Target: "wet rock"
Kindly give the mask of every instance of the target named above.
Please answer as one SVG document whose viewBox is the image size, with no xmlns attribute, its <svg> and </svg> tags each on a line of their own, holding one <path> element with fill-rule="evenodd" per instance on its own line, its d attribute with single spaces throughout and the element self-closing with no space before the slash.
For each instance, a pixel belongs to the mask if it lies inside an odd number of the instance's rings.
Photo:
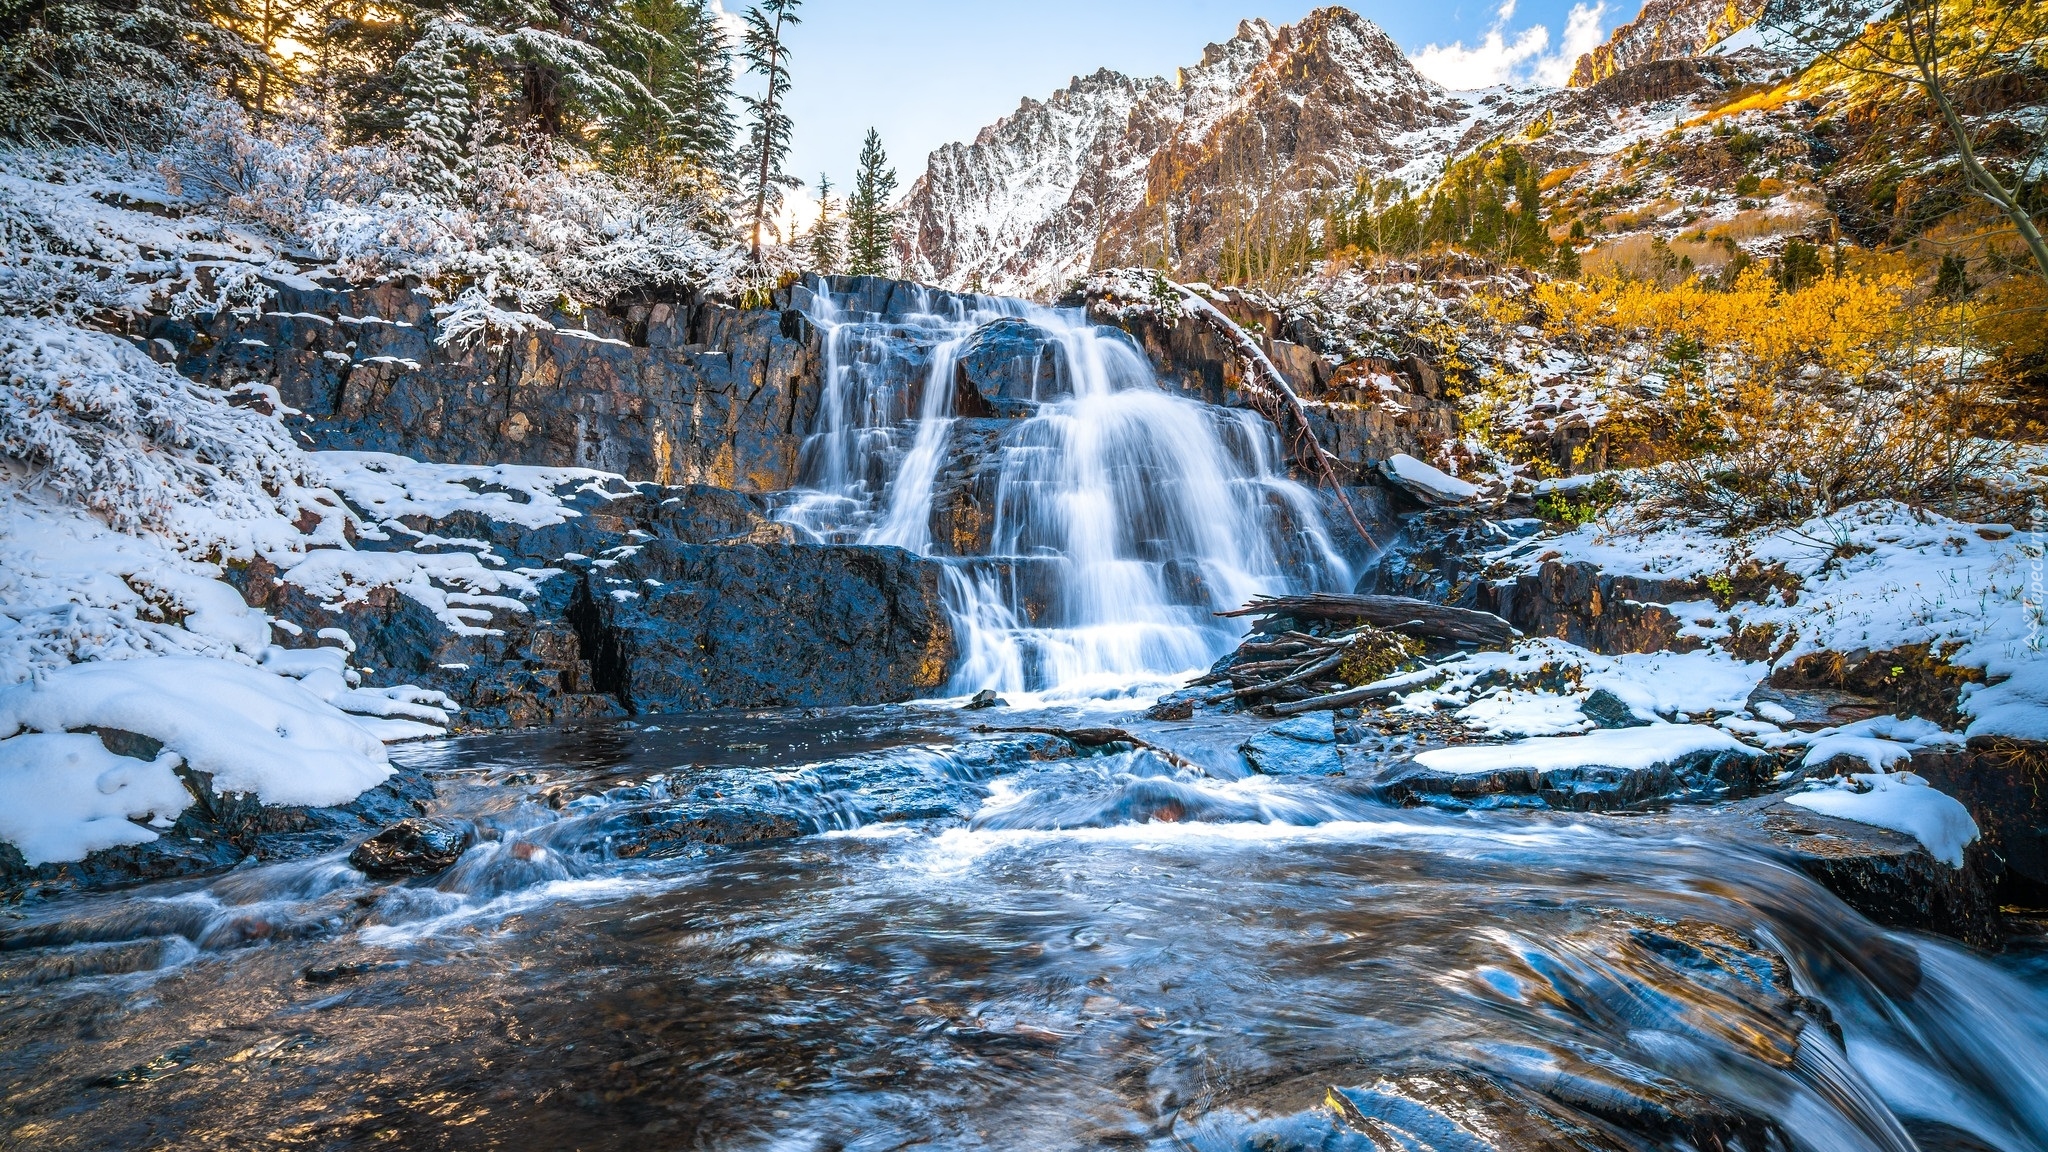
<svg viewBox="0 0 2048 1152">
<path fill-rule="evenodd" d="M 1954 869 L 1934 859 L 1914 837 L 1877 827 L 1829 817 L 1762 796 L 1738 806 L 1716 820 L 1717 825 L 1780 852 L 1842 900 L 1879 924 L 1933 932 L 1980 945 L 1995 943 L 2002 934 L 2002 918 L 1985 876 L 1988 851 L 1981 841 L 1966 848 L 1964 868 Z"/>
<path fill-rule="evenodd" d="M 634 808 L 612 814 L 591 830 L 604 852 L 622 858 L 674 856 L 710 847 L 739 846 L 793 838 L 819 829 L 807 825 L 798 811 L 784 805 L 736 800 L 717 804 L 685 803 Z"/>
<path fill-rule="evenodd" d="M 1051 331 L 1019 318 L 1005 318 L 990 322 L 973 332 L 959 350 L 955 368 L 958 409 L 967 414 L 1002 417 L 1029 416 L 1039 404 L 1072 395 L 1071 375 L 1062 345 Z"/>
<path fill-rule="evenodd" d="M 975 694 L 965 708 L 971 710 L 979 710 L 998 707 L 1009 707 L 1008 702 L 1001 697 L 993 689 L 985 689 Z"/>
<path fill-rule="evenodd" d="M 2004 902 L 2048 908 L 2048 797 L 2048 746 L 2022 741 L 1976 738 L 1964 750 L 1916 752 L 1909 768 L 1932 785 L 1965 805 L 1980 830 L 1981 865 L 1988 881 Z"/>
<path fill-rule="evenodd" d="M 1277 776 L 1336 775 L 1345 770 L 1337 748 L 1338 737 L 1332 716 L 1327 713 L 1315 713 L 1284 721 L 1242 744 L 1239 749 L 1254 772 Z"/>
<path fill-rule="evenodd" d="M 588 565 L 568 615 L 593 663 L 594 682 L 637 712 L 672 712 L 731 706 L 830 706 L 903 701 L 932 693 L 944 684 L 954 658 L 954 636 L 941 594 L 941 565 L 901 549 L 863 546 L 696 546 L 654 541 L 606 566 Z"/>
<path fill-rule="evenodd" d="M 432 795 L 432 787 L 414 770 L 402 768 L 346 805 L 319 808 L 262 805 L 249 795 L 216 793 L 207 774 L 179 768 L 178 773 L 195 801 L 156 841 L 96 851 L 82 861 L 28 866 L 14 846 L 0 842 L 0 904 L 36 895 L 53 896 L 74 891 L 95 891 L 152 881 L 204 876 L 227 872 L 246 860 L 272 861 L 302 859 L 331 852 L 395 822 L 418 816 Z"/>
<path fill-rule="evenodd" d="M 1599 727 L 1603 729 L 1613 729 L 1648 726 L 1649 722 L 1635 715 L 1634 710 L 1610 690 L 1602 688 L 1594 690 L 1580 706 L 1581 713 Z"/>
<path fill-rule="evenodd" d="M 1193 695 L 1174 694 L 1163 698 L 1143 713 L 1146 719 L 1157 721 L 1174 722 L 1190 720 L 1193 716 L 1196 700 Z"/>
<path fill-rule="evenodd" d="M 1751 693 L 1745 705 L 1753 715 L 1784 727 L 1811 730 L 1848 724 L 1886 714 L 1889 710 L 1879 701 L 1850 693 L 1824 688 L 1779 688 L 1763 683 Z"/>
<path fill-rule="evenodd" d="M 474 827 L 468 821 L 444 818 L 422 818 L 405 820 L 384 830 L 356 847 L 348 858 L 351 866 L 373 878 L 384 880 L 437 874 L 455 863 L 475 841 Z"/>
</svg>

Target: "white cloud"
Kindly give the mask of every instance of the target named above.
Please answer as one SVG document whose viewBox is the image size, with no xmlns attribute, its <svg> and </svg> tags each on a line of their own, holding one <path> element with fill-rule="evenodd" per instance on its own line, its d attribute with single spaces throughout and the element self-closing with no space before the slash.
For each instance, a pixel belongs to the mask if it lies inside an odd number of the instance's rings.
<svg viewBox="0 0 2048 1152">
<path fill-rule="evenodd" d="M 746 28 L 744 20 L 740 13 L 726 10 L 722 0 L 711 0 L 710 9 L 716 23 L 724 33 L 729 43 L 735 47 L 743 41 Z"/>
<path fill-rule="evenodd" d="M 1494 22 L 1477 44 L 1469 47 L 1461 40 L 1447 45 L 1430 44 L 1412 57 L 1412 64 L 1427 77 L 1454 90 L 1470 90 L 1508 83 L 1562 85 L 1580 56 L 1605 40 L 1603 29 L 1608 6 L 1605 0 L 1592 4 L 1578 3 L 1569 12 L 1561 43 L 1555 52 L 1550 51 L 1552 35 L 1547 25 L 1537 25 L 1510 33 L 1509 27 L 1516 10 L 1516 0 L 1502 0 Z"/>
</svg>

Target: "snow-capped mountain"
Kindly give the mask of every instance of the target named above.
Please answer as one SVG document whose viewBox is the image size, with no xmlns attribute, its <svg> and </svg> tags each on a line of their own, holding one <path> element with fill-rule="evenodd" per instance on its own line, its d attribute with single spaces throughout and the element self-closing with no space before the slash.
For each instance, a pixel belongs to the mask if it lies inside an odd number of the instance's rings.
<svg viewBox="0 0 2048 1152">
<path fill-rule="evenodd" d="M 1659 60 L 1695 56 L 1750 25 L 1763 16 L 1767 0 L 1648 0 L 1635 20 L 1616 28 L 1607 43 L 1580 57 L 1568 84 L 1573 87 L 1587 87 L 1632 66 Z"/>
<path fill-rule="evenodd" d="M 1424 79 L 1378 26 L 1342 8 L 1325 8 L 1288 27 L 1245 20 L 1230 40 L 1209 46 L 1200 62 L 1169 79 L 1132 79 L 1106 70 L 1078 80 L 1046 101 L 1026 100 L 1015 113 L 982 131 L 973 143 L 941 147 L 906 197 L 899 251 L 906 275 L 954 287 L 1044 296 L 1055 293 L 1093 264 L 1169 261 L 1177 266 L 1203 266 L 1294 219 L 1315 193 L 1347 190 L 1360 172 L 1427 180 L 1485 109 Z"/>
</svg>

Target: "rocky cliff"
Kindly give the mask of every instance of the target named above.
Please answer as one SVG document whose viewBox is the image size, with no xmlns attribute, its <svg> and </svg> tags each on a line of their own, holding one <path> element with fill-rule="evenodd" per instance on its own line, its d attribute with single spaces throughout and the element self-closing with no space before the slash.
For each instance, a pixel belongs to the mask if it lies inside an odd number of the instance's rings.
<svg viewBox="0 0 2048 1152">
<path fill-rule="evenodd" d="M 221 312 L 202 330 L 166 331 L 167 344 L 180 350 L 180 369 L 208 384 L 273 386 L 311 447 L 387 451 L 444 463 L 507 463 L 596 468 L 663 484 L 702 484 L 747 491 L 777 490 L 794 484 L 801 440 L 815 412 L 818 338 L 801 313 L 785 307 L 745 311 L 688 298 L 625 303 L 499 337 L 446 344 L 429 296 L 392 283 L 365 289 L 325 288 L 277 280 L 273 306 L 258 313 Z"/>
</svg>

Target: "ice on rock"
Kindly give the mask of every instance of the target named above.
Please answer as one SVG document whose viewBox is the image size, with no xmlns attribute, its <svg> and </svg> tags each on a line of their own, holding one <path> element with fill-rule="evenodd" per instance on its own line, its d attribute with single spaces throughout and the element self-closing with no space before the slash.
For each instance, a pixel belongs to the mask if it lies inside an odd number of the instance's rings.
<svg viewBox="0 0 2048 1152">
<path fill-rule="evenodd" d="M 0 840 L 15 845 L 29 865 L 78 861 L 97 850 L 147 843 L 158 839 L 158 833 L 133 821 L 146 818 L 157 827 L 168 827 L 194 800 L 173 770 L 182 763 L 178 754 L 166 751 L 152 761 L 114 754 L 93 734 L 31 733 L 0 741 Z"/>
<path fill-rule="evenodd" d="M 14 749 L 20 730 L 52 734 L 89 727 L 135 732 L 158 741 L 194 770 L 210 775 L 216 792 L 253 794 L 264 804 L 321 806 L 346 803 L 392 774 L 382 740 L 369 726 L 323 700 L 296 681 L 250 667 L 208 658 L 164 657 L 80 664 L 0 691 L 0 738 L 0 749 Z"/>
<path fill-rule="evenodd" d="M 1935 859 L 1953 868 L 1963 867 L 1965 847 L 1979 837 L 1979 830 L 1966 807 L 1910 772 L 1889 773 L 1856 774 L 1788 798 L 1786 802 L 1820 814 L 1891 830 L 1915 837 Z"/>
</svg>

